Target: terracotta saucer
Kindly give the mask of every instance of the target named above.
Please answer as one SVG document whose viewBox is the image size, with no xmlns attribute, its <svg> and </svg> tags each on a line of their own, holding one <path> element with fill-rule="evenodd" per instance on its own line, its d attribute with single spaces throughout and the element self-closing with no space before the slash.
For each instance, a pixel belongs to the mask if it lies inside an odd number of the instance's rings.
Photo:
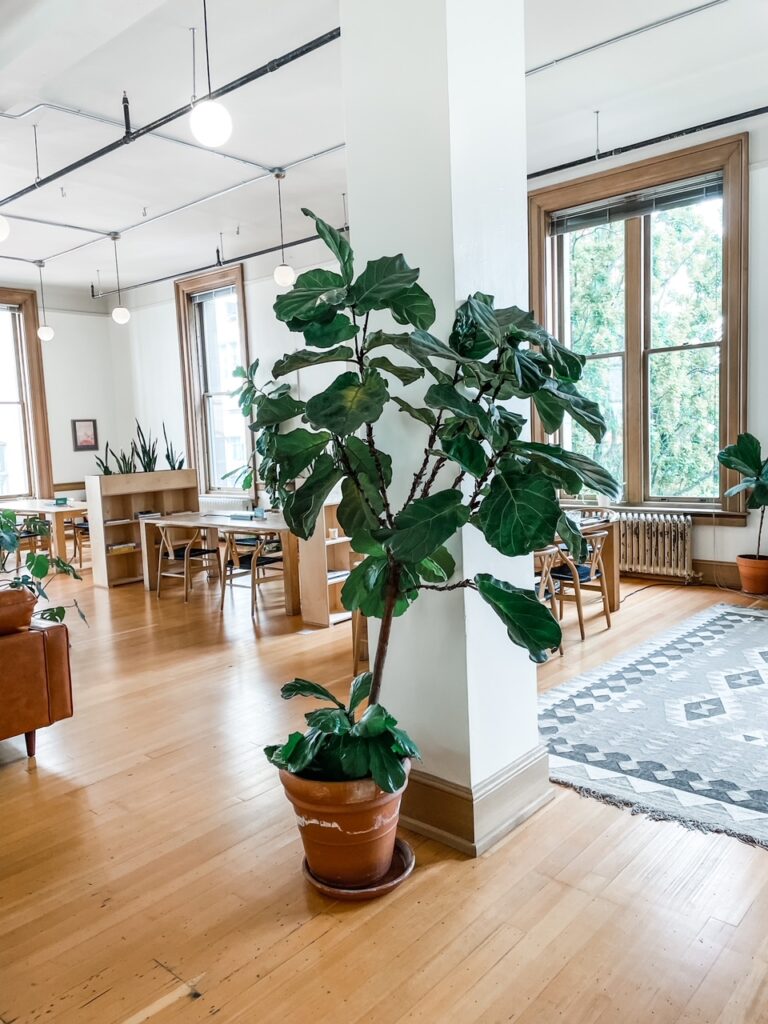
<svg viewBox="0 0 768 1024">
<path fill-rule="evenodd" d="M 415 855 L 410 845 L 399 837 L 395 841 L 393 859 L 389 870 L 384 877 L 374 884 L 366 887 L 353 889 L 336 887 L 319 879 L 311 873 L 305 857 L 302 867 L 305 878 L 322 894 L 333 899 L 348 901 L 361 901 L 376 898 L 389 893 L 403 882 L 412 872 L 415 865 Z"/>
</svg>

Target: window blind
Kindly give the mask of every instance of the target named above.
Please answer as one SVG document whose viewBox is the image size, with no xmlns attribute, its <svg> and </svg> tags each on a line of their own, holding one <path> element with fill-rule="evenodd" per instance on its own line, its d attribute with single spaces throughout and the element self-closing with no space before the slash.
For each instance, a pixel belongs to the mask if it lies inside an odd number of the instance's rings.
<svg viewBox="0 0 768 1024">
<path fill-rule="evenodd" d="M 550 234 L 554 236 L 585 228 L 622 221 L 656 212 L 690 205 L 723 195 L 723 172 L 715 172 L 709 175 L 670 183 L 645 190 L 629 193 L 598 202 L 555 212 L 551 215 Z"/>
</svg>

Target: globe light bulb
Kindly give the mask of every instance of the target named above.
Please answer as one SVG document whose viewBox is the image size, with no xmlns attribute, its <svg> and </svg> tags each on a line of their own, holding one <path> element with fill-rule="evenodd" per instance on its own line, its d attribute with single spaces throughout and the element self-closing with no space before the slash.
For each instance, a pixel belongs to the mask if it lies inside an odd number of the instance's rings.
<svg viewBox="0 0 768 1024">
<path fill-rule="evenodd" d="M 122 306 L 118 306 L 113 309 L 111 314 L 114 322 L 121 325 L 126 324 L 130 319 L 131 314 L 129 310 Z"/>
<path fill-rule="evenodd" d="M 223 145 L 229 138 L 232 132 L 232 119 L 226 108 L 217 101 L 209 100 L 202 100 L 194 105 L 190 115 L 190 128 L 195 138 L 202 144 L 209 147 L 217 147 Z"/>
<path fill-rule="evenodd" d="M 47 325 L 41 325 L 37 331 L 37 336 L 41 341 L 46 342 L 53 340 L 55 333 L 53 328 Z"/>
<path fill-rule="evenodd" d="M 275 283 L 282 287 L 287 287 L 293 285 L 296 279 L 296 274 L 294 269 L 289 265 L 281 262 L 275 269 L 273 275 Z"/>
<path fill-rule="evenodd" d="M 4 216 L 0 215 L 0 242 L 1 242 L 7 239 L 10 233 L 10 223 Z"/>
</svg>

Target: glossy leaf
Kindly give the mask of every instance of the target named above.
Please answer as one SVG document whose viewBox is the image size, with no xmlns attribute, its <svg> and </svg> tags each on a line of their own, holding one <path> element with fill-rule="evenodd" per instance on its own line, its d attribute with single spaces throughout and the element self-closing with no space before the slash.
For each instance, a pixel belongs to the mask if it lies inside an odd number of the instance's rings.
<svg viewBox="0 0 768 1024">
<path fill-rule="evenodd" d="M 506 462 L 501 464 L 492 479 L 489 491 L 481 503 L 477 518 L 478 524 L 488 542 L 503 554 L 510 556 L 522 555 L 552 543 L 560 514 L 560 510 L 553 483 L 547 477 L 524 474 Z"/>
<path fill-rule="evenodd" d="M 547 651 L 557 648 L 561 641 L 561 629 L 547 607 L 540 602 L 533 591 L 525 590 L 487 574 L 479 574 L 474 577 L 480 596 L 489 604 L 505 625 L 510 639 L 519 646 L 526 648 L 534 662 L 541 663 L 547 659 Z"/>
<path fill-rule="evenodd" d="M 314 352 L 306 350 L 300 350 L 285 356 L 276 362 L 272 370 L 273 376 L 277 378 L 297 370 L 324 363 L 338 361 L 351 361 L 354 357 L 354 351 L 348 346 L 341 345 L 319 352 Z"/>
<path fill-rule="evenodd" d="M 362 702 L 368 699 L 372 683 L 372 672 L 365 672 L 355 677 L 351 684 L 348 711 L 352 714 Z"/>
<path fill-rule="evenodd" d="M 385 733 L 391 725 L 397 724 L 395 719 L 379 703 L 368 707 L 357 723 L 352 728 L 351 733 L 355 736 L 370 738 Z"/>
<path fill-rule="evenodd" d="M 569 413 L 571 417 L 588 431 L 595 441 L 600 442 L 606 431 L 606 426 L 597 404 L 581 395 L 571 383 L 547 380 L 543 387 L 532 396 L 545 430 L 549 434 L 556 432 L 562 425 L 565 412 Z"/>
<path fill-rule="evenodd" d="M 584 485 L 597 493 L 616 498 L 620 496 L 621 488 L 609 472 L 589 457 L 566 450 L 555 444 L 516 441 L 511 446 L 511 454 L 520 456 L 532 462 L 570 494 L 578 494 Z"/>
<path fill-rule="evenodd" d="M 447 409 L 460 418 L 474 422 L 484 436 L 489 436 L 491 432 L 491 423 L 487 411 L 480 405 L 458 392 L 452 385 L 442 384 L 435 384 L 428 389 L 424 399 L 427 405 L 435 409 Z"/>
<path fill-rule="evenodd" d="M 348 476 L 342 482 L 342 497 L 337 509 L 337 517 L 340 525 L 346 535 L 353 539 L 370 536 L 372 530 L 379 528 L 381 523 L 372 509 L 383 508 L 383 504 L 380 499 L 373 507 L 363 499 L 355 483 Z"/>
<path fill-rule="evenodd" d="M 334 704 L 339 708 L 343 709 L 344 705 L 326 688 L 320 684 L 300 678 L 297 678 L 292 681 L 283 685 L 280 691 L 282 699 L 291 699 L 296 696 L 311 697 L 316 699 L 329 701 Z"/>
<path fill-rule="evenodd" d="M 353 324 L 347 316 L 341 313 L 337 313 L 334 317 L 326 322 L 319 321 L 309 324 L 305 324 L 301 327 L 306 344 L 319 348 L 327 348 L 338 343 L 354 339 L 359 330 L 359 326 Z"/>
<path fill-rule="evenodd" d="M 304 403 L 296 400 L 286 393 L 280 395 L 276 398 L 266 397 L 260 398 L 256 405 L 256 414 L 253 425 L 253 429 L 260 429 L 286 421 L 304 412 Z"/>
<path fill-rule="evenodd" d="M 370 771 L 374 780 L 380 788 L 386 792 L 396 792 L 405 785 L 407 777 L 401 757 L 393 752 L 390 736 L 382 736 L 370 742 L 369 747 Z"/>
<path fill-rule="evenodd" d="M 718 459 L 721 465 L 737 471 L 743 475 L 758 478 L 764 469 L 760 443 L 756 437 L 749 433 L 742 433 L 737 437 L 737 442 L 724 448 L 718 455 Z"/>
<path fill-rule="evenodd" d="M 365 423 L 372 423 L 378 419 L 389 396 L 386 383 L 374 369 L 366 373 L 365 379 L 361 381 L 357 373 L 351 371 L 341 375 L 324 391 L 310 398 L 306 405 L 306 416 L 313 426 L 330 430 L 334 434 L 344 436 L 354 433 Z"/>
<path fill-rule="evenodd" d="M 441 546 L 429 556 L 418 563 L 416 569 L 422 579 L 429 583 L 438 583 L 447 582 L 455 572 L 455 561 L 446 548 Z"/>
<path fill-rule="evenodd" d="M 568 549 L 573 559 L 578 562 L 584 562 L 588 555 L 588 544 L 580 529 L 579 525 L 566 511 L 562 511 L 557 524 L 557 534 Z"/>
<path fill-rule="evenodd" d="M 369 365 L 377 369 L 382 370 L 396 377 L 403 385 L 408 385 L 423 377 L 425 372 L 423 368 L 417 367 L 408 367 L 396 365 L 387 357 L 381 357 L 371 358 Z"/>
<path fill-rule="evenodd" d="M 435 414 L 430 410 L 426 408 L 416 408 L 398 396 L 392 396 L 392 400 L 399 408 L 401 412 L 405 412 L 414 419 L 419 421 L 430 427 L 434 426 L 436 422 Z"/>
<path fill-rule="evenodd" d="M 371 310 L 387 308 L 390 300 L 400 295 L 416 282 L 419 271 L 408 266 L 402 254 L 389 257 L 384 257 L 368 262 L 366 268 L 350 288 L 347 298 L 348 304 L 353 307 L 356 313 L 363 314 Z"/>
<path fill-rule="evenodd" d="M 381 539 L 394 558 L 404 562 L 417 563 L 428 557 L 469 520 L 469 508 L 462 503 L 462 494 L 457 490 L 450 489 L 438 492 L 427 497 L 415 500 L 398 514 L 394 521 L 394 529 L 383 534 Z"/>
<path fill-rule="evenodd" d="M 480 478 L 486 471 L 488 464 L 488 457 L 480 442 L 469 437 L 465 434 L 457 434 L 452 437 L 446 437 L 441 442 L 442 449 L 449 458 L 456 463 L 466 472 L 476 478 Z"/>
<path fill-rule="evenodd" d="M 433 301 L 420 285 L 414 283 L 405 291 L 392 298 L 389 303 L 389 307 L 395 320 L 401 324 L 409 324 L 419 329 L 429 329 L 435 321 L 436 313 Z"/>
<path fill-rule="evenodd" d="M 378 480 L 378 467 L 375 459 L 367 443 L 357 436 L 349 436 L 346 441 L 345 447 L 348 458 L 353 470 L 356 474 L 362 474 L 374 481 Z M 389 485 L 392 480 L 392 461 L 391 456 L 377 448 L 378 465 L 380 466 L 385 485 Z"/>
<path fill-rule="evenodd" d="M 300 274 L 290 292 L 278 296 L 273 306 L 277 319 L 286 322 L 296 320 L 310 322 L 325 314 L 344 303 L 347 292 L 344 280 L 339 274 L 323 269 L 314 269 Z"/>
<path fill-rule="evenodd" d="M 319 709 L 305 713 L 305 719 L 310 727 L 315 728 L 324 733 L 339 735 L 351 732 L 351 723 L 345 710 L 339 709 Z"/>
<path fill-rule="evenodd" d="M 274 433 L 266 436 L 265 455 L 278 463 L 282 485 L 293 480 L 308 468 L 325 450 L 332 436 L 327 432 L 311 432 L 301 427 L 286 433 Z"/>
<path fill-rule="evenodd" d="M 283 511 L 284 517 L 292 533 L 306 541 L 313 533 L 318 516 L 326 499 L 343 475 L 330 455 L 323 454 L 316 460 L 311 473 L 297 490 L 288 494 L 284 502 Z"/>
<path fill-rule="evenodd" d="M 331 251 L 339 263 L 343 280 L 347 285 L 351 284 L 353 277 L 353 256 L 351 247 L 346 237 L 317 216 L 310 210 L 302 207 L 302 213 L 315 221 L 317 233 Z"/>
</svg>

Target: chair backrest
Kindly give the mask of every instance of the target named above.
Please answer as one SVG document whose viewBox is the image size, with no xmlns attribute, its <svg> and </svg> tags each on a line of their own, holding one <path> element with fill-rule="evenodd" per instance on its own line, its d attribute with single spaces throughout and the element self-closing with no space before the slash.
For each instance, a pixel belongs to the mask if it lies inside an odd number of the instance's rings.
<svg viewBox="0 0 768 1024">
<path fill-rule="evenodd" d="M 251 565 L 255 565 L 258 558 L 262 554 L 265 544 L 264 540 L 259 536 L 256 544 L 253 545 L 249 544 L 245 552 L 240 552 L 238 548 L 238 537 L 233 534 L 226 534 L 224 558 L 225 566 L 230 560 L 236 570 L 240 568 L 240 554 L 246 554 L 253 559 Z"/>
<path fill-rule="evenodd" d="M 186 530 L 193 529 L 193 534 L 174 541 L 173 533 L 180 529 L 180 527 L 158 524 L 158 528 L 160 535 L 160 547 L 161 557 L 165 557 L 171 560 L 176 560 L 176 554 L 175 548 L 182 546 L 186 549 L 190 548 L 198 537 L 200 533 L 199 529 L 187 527 Z"/>
<path fill-rule="evenodd" d="M 608 531 L 601 531 L 589 534 L 587 539 L 590 546 L 589 564 L 590 570 L 590 579 L 594 579 L 598 574 L 603 572 L 603 565 L 602 554 L 604 546 L 608 536 Z"/>
<path fill-rule="evenodd" d="M 551 575 L 552 571 L 562 560 L 562 551 L 556 546 L 552 545 L 534 552 L 534 563 L 536 571 L 540 577 L 536 592 L 540 601 L 549 601 L 549 595 L 554 591 L 554 582 Z"/>
</svg>

